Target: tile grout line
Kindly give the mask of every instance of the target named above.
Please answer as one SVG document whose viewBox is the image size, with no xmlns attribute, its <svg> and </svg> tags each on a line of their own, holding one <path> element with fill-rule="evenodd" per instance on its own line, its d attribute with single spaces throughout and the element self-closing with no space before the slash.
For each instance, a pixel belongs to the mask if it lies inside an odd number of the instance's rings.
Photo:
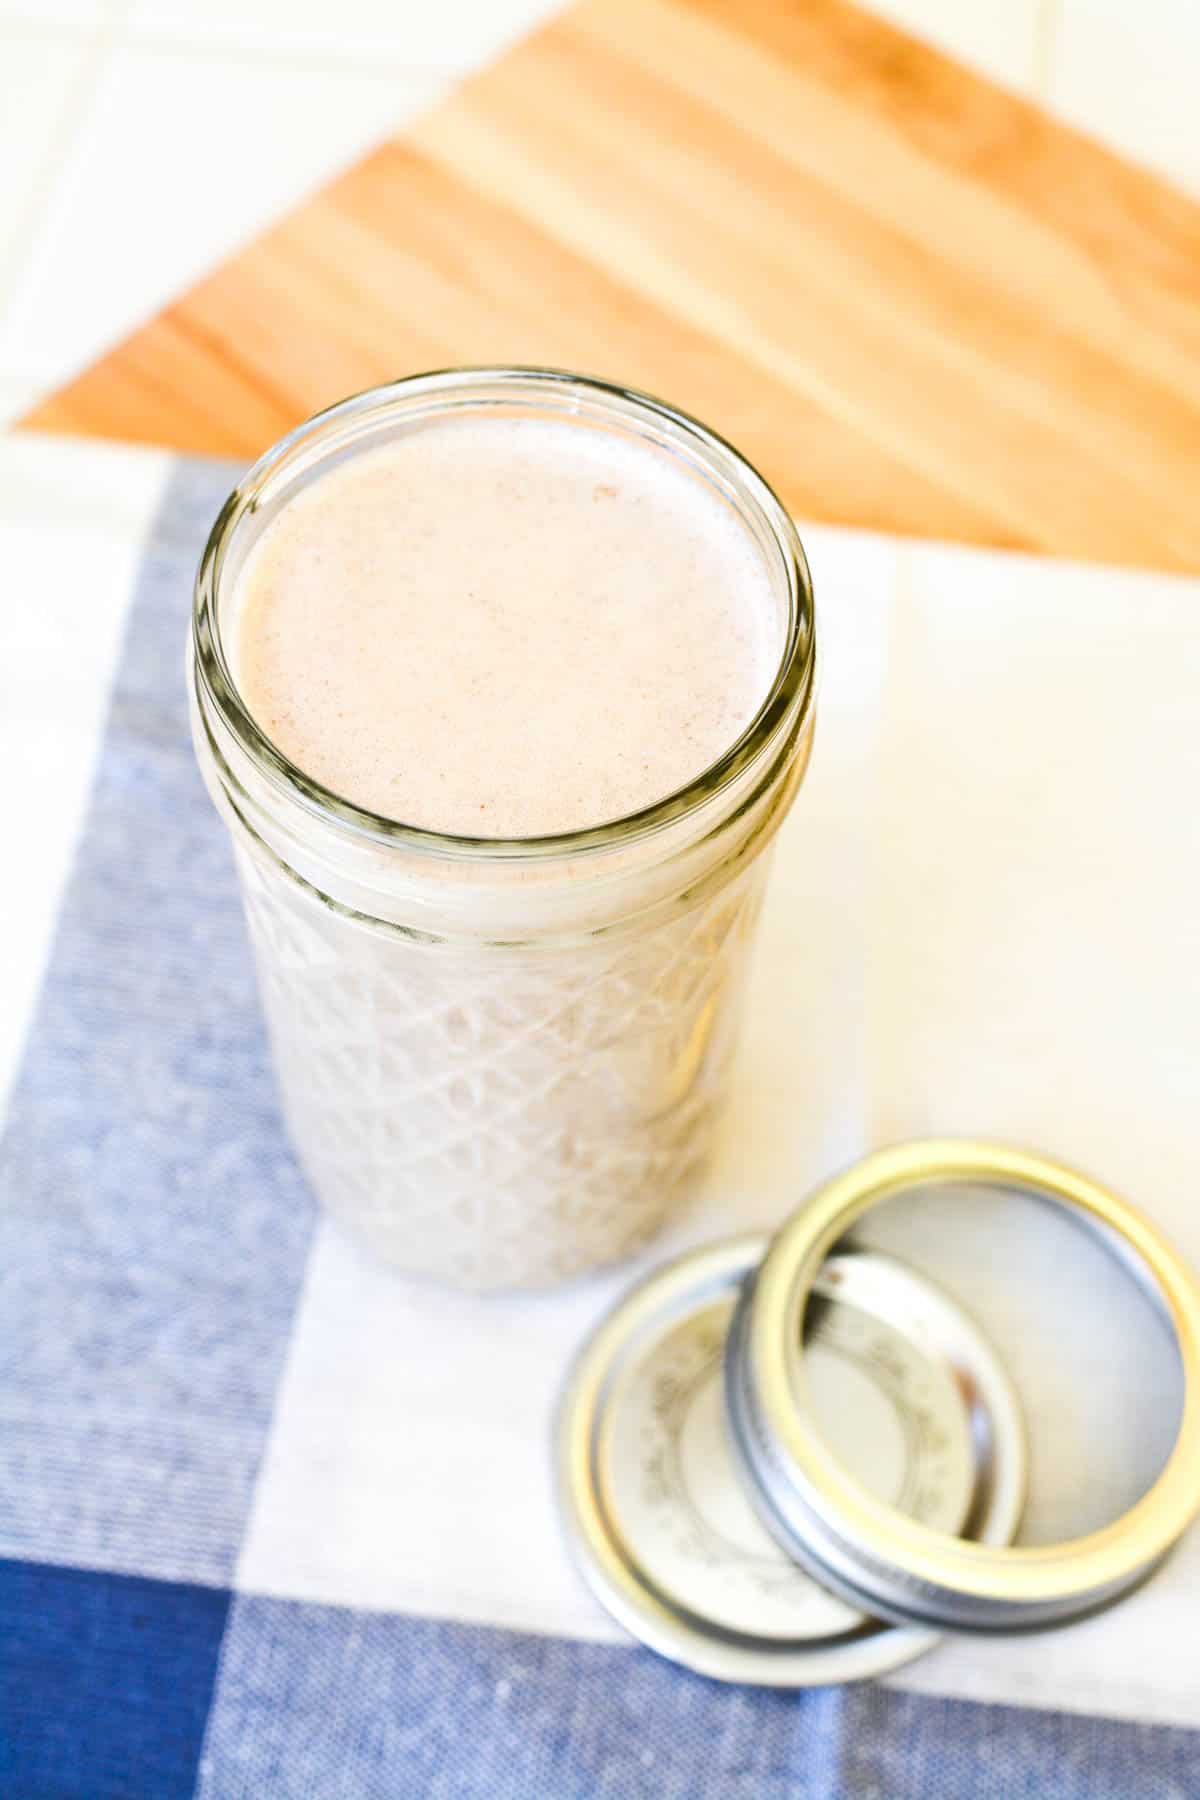
<svg viewBox="0 0 1200 1800">
<path fill-rule="evenodd" d="M 453 76 L 476 66 L 479 58 L 415 59 L 405 56 L 400 50 L 348 51 L 336 46 L 311 48 L 230 42 L 222 45 L 204 40 L 160 40 L 134 30 L 125 35 L 122 48 L 170 59 L 219 64 L 238 64 L 248 67 L 319 75 L 372 77 L 403 74 Z"/>
<path fill-rule="evenodd" d="M 1033 96 L 1040 106 L 1054 117 L 1059 117 L 1051 102 L 1051 90 L 1055 68 L 1061 0 L 1038 0 L 1035 28 L 1033 66 Z"/>
<path fill-rule="evenodd" d="M 36 242 L 46 204 L 65 168 L 70 146 L 99 87 L 104 67 L 111 56 L 113 45 L 104 34 L 82 40 L 88 54 L 71 85 L 48 143 L 28 179 L 25 203 L 8 249 L 0 265 L 0 285 L 11 295 L 19 272 Z"/>
<path fill-rule="evenodd" d="M 123 0 L 102 25 L 76 26 L 59 20 L 22 17 L 0 20 L 0 40 L 137 51 L 174 60 L 232 63 L 317 74 L 375 76 L 402 73 L 449 76 L 468 72 L 482 60 L 479 55 L 413 58 L 400 48 L 346 49 L 335 42 L 327 45 L 277 44 L 231 39 L 224 43 L 182 33 L 175 36 L 161 36 L 130 21 L 131 0 Z"/>
<path fill-rule="evenodd" d="M 87 54 L 61 110 L 61 114 L 29 183 L 26 203 L 8 251 L 0 266 L 0 290 L 6 293 L 9 304 L 19 291 L 40 237 L 45 211 L 67 168 L 71 150 L 101 86 L 106 67 L 121 44 L 123 30 L 134 0 L 113 0 L 101 24 L 90 30 L 73 31 L 67 26 L 56 32 L 33 30 L 12 33 L 27 42 L 50 41 L 79 45 Z M 21 412 L 34 403 L 47 384 L 39 375 L 20 407 Z M 0 340 L 3 335 L 6 307 L 0 308 Z M 8 365 L 0 367 L 0 379 L 13 376 Z"/>
</svg>

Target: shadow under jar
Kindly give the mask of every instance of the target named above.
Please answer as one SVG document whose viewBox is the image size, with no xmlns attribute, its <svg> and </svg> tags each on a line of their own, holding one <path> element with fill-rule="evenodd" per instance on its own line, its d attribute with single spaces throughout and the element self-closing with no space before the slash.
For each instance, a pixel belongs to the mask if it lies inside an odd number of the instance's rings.
<svg viewBox="0 0 1200 1800">
<path fill-rule="evenodd" d="M 287 1122 L 300 1159 L 322 1204 L 356 1239 L 394 1267 L 470 1288 L 545 1286 L 629 1253 L 654 1232 L 704 1157 L 727 1078 L 743 978 L 774 834 L 797 791 L 812 747 L 815 647 L 811 584 L 796 530 L 772 490 L 728 444 L 685 415 L 643 395 L 555 371 L 460 370 L 413 378 L 354 397 L 305 423 L 266 454 L 231 495 L 214 527 L 198 572 L 188 673 L 196 751 L 208 788 L 231 833 Z M 762 703 L 734 744 L 688 785 L 623 818 L 554 836 L 509 838 L 451 836 L 378 815 L 329 790 L 286 757 L 257 724 L 237 683 L 238 574 L 263 531 L 295 495 L 338 465 L 441 418 L 553 419 L 673 458 L 725 505 L 754 542 L 769 574 L 773 675 Z"/>
</svg>

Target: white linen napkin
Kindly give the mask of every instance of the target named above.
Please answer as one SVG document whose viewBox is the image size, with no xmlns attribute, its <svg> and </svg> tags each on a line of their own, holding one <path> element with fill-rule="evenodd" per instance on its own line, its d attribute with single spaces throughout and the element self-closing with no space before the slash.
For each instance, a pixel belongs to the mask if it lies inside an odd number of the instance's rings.
<svg viewBox="0 0 1200 1800">
<path fill-rule="evenodd" d="M 783 1218 L 811 1185 L 870 1148 L 917 1134 L 982 1135 L 1042 1149 L 1093 1172 L 1151 1213 L 1200 1267 L 1200 1206 L 1193 1194 L 1200 1110 L 1200 583 L 809 528 L 823 661 L 816 753 L 805 788 L 780 841 L 755 969 L 736 1094 L 703 1196 L 638 1265 L 552 1297 L 479 1301 L 400 1286 L 324 1227 L 315 1248 L 239 1575 L 241 1587 L 592 1635 L 617 1635 L 572 1574 L 559 1541 L 549 1482 L 549 1417 L 563 1370 L 583 1332 L 634 1274 L 691 1242 Z M 1062 1263 L 1061 1225 L 1021 1212 L 979 1241 L 997 1293 L 989 1314 L 1021 1330 L 1022 1342 L 1006 1345 L 1032 1422 L 1035 1503 L 1042 1533 L 1090 1499 L 1095 1513 L 1130 1487 L 1139 1409 L 1138 1372 L 1101 1393 L 1117 1410 L 1106 1456 L 1102 1407 L 1090 1392 L 1112 1330 L 1114 1364 L 1146 1352 L 1144 1321 L 1121 1315 L 1129 1290 L 1081 1244 L 1075 1281 Z M 1194 1637 L 1200 1609 L 1200 1533 L 1195 1533 L 1153 1582 L 1109 1614 L 1055 1633 L 1006 1641 L 954 1638 L 896 1679 L 924 1690 L 1200 1725 Z M 1092 1293 L 1095 1317 L 1056 1349 L 1057 1313 Z M 1147 1417 L 1163 1404 L 1161 1357 L 1144 1368 Z M 1074 1398 L 1087 1429 L 1063 1430 Z M 1081 1445 L 1102 1461 L 1081 1470 Z"/>
</svg>

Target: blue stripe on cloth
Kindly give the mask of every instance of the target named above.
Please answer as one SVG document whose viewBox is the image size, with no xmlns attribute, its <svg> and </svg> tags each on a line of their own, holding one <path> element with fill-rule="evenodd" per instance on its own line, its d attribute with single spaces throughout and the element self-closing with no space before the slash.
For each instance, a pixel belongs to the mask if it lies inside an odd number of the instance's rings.
<svg viewBox="0 0 1200 1800">
<path fill-rule="evenodd" d="M 199 1781 L 199 1800 L 547 1800 L 1006 1800 L 1194 1800 L 1200 1793 L 1200 1733 L 910 1695 L 871 1685 L 798 1694 L 717 1684 L 688 1674 L 642 1650 L 240 1595 L 234 1600 Z"/>
<path fill-rule="evenodd" d="M 281 1133 L 229 847 L 194 766 L 188 737 L 182 664 L 192 578 L 202 539 L 233 474 L 221 465 L 190 463 L 179 468 L 142 561 L 91 799 L 0 1156 L 0 1555 L 226 1584 L 233 1572 L 311 1235 L 312 1203 Z"/>
<path fill-rule="evenodd" d="M 226 1590 L 0 1560 L 0 1793 L 16 1800 L 186 1800 L 192 1795 L 230 1596 Z"/>
</svg>

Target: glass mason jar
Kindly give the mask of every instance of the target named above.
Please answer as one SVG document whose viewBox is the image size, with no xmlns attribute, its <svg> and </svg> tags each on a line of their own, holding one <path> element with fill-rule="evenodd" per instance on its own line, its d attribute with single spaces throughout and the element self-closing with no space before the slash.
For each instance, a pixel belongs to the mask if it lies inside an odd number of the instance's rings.
<svg viewBox="0 0 1200 1800">
<path fill-rule="evenodd" d="M 202 773 L 232 838 L 287 1124 L 300 1159 L 322 1204 L 359 1241 L 395 1267 L 470 1288 L 544 1286 L 628 1253 L 654 1231 L 704 1157 L 726 1080 L 743 977 L 773 837 L 799 786 L 812 745 L 815 645 L 811 582 L 795 528 L 772 490 L 729 445 L 693 420 L 642 394 L 548 370 L 476 369 L 420 376 L 353 397 L 299 426 L 250 469 L 217 518 L 198 573 L 188 665 L 194 739 Z M 370 814 L 307 777 L 263 735 L 240 697 L 230 658 L 236 578 L 248 549 L 289 497 L 332 465 L 437 417 L 485 410 L 491 415 L 570 417 L 586 428 L 644 441 L 686 464 L 733 508 L 767 559 L 777 608 L 778 665 L 768 695 L 739 740 L 688 787 L 629 817 L 563 835 L 514 841 L 447 836 Z"/>
</svg>

